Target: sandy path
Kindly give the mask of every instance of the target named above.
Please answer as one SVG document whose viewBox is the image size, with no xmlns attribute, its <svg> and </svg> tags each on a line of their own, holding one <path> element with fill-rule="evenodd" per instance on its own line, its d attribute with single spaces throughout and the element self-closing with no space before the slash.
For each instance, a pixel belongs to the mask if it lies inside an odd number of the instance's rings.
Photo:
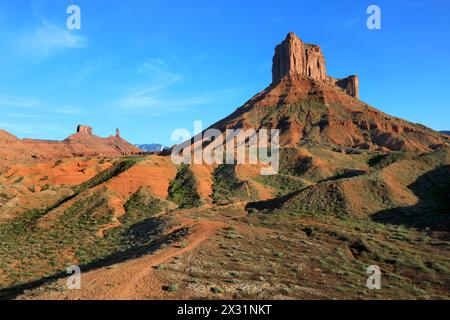
<svg viewBox="0 0 450 320">
<path fill-rule="evenodd" d="M 165 293 L 161 287 L 165 284 L 161 284 L 155 274 L 154 266 L 155 267 L 183 254 L 196 249 L 205 241 L 212 237 L 221 229 L 225 228 L 227 224 L 221 222 L 209 221 L 194 222 L 188 219 L 182 219 L 177 227 L 179 229 L 190 227 L 192 228 L 192 234 L 180 241 L 187 246 L 180 247 L 175 244 L 167 248 L 159 250 L 152 254 L 146 255 L 140 258 L 115 265 L 90 271 L 82 275 L 82 289 L 59 292 L 52 292 L 36 298 L 41 299 L 68 299 L 72 300 L 87 299 L 94 299 L 98 300 L 109 299 L 127 299 L 125 300 L 156 298 L 163 296 Z M 62 279 L 60 283 L 64 286 L 66 279 Z"/>
</svg>

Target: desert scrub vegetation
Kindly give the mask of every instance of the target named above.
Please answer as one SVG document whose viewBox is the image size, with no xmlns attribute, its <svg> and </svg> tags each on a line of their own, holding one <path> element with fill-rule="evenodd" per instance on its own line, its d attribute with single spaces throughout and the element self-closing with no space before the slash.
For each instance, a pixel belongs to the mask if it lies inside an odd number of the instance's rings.
<svg viewBox="0 0 450 320">
<path fill-rule="evenodd" d="M 450 275 L 450 258 L 448 254 L 449 241 L 439 240 L 424 237 L 426 232 L 404 226 L 383 224 L 372 221 L 369 217 L 359 217 L 348 215 L 343 217 L 315 215 L 306 219 L 281 213 L 277 215 L 260 215 L 259 217 L 266 227 L 276 230 L 293 238 L 303 249 L 302 257 L 310 268 L 319 268 L 321 273 L 326 274 L 326 283 L 322 287 L 332 294 L 337 287 L 341 288 L 342 292 L 335 295 L 348 298 L 359 298 L 363 295 L 373 299 L 376 293 L 368 291 L 365 285 L 367 278 L 366 270 L 369 265 L 378 265 L 382 271 L 382 292 L 377 292 L 380 297 L 391 299 L 449 299 L 448 290 Z M 271 241 L 270 247 L 286 254 L 293 252 L 277 245 L 269 239 L 264 242 Z M 301 236 L 301 230 L 305 231 L 314 224 L 314 232 L 307 238 Z"/>
<path fill-rule="evenodd" d="M 231 165 L 223 164 L 218 167 L 214 170 L 213 177 L 213 195 L 212 195 L 214 203 L 221 205 L 231 203 L 235 199 L 241 199 L 246 196 L 245 191 L 245 183 L 237 179 L 236 175 L 235 166 Z"/>
<path fill-rule="evenodd" d="M 47 214 L 48 210 L 30 210 L 18 218 L 6 224 L 0 225 L 0 241 L 2 245 L 0 249 L 0 268 L 5 271 L 1 286 L 15 285 L 48 276 L 62 270 L 71 263 L 78 262 L 71 256 L 77 248 L 88 244 L 90 240 L 94 239 L 99 226 L 110 222 L 112 214 L 106 207 L 107 200 L 99 192 L 76 202 L 70 207 L 66 211 L 58 220 L 53 222 L 51 228 L 39 226 L 39 219 Z"/>
<path fill-rule="evenodd" d="M 73 203 L 57 220 L 51 222 L 51 226 L 39 226 L 39 219 L 49 213 L 44 210 L 31 210 L 19 218 L 7 224 L 0 225 L 0 269 L 4 271 L 0 283 L 0 288 L 4 288 L 14 285 L 18 285 L 37 280 L 63 272 L 69 266 L 75 264 L 80 265 L 84 270 L 122 260 L 142 253 L 147 250 L 159 236 L 168 221 L 154 217 L 166 205 L 159 200 L 152 197 L 148 190 L 142 189 L 132 196 L 125 206 L 126 214 L 120 218 L 118 226 L 112 225 L 113 213 L 108 205 L 108 194 L 106 190 L 102 189 Z M 98 235 L 103 230 L 103 236 Z"/>
<path fill-rule="evenodd" d="M 368 164 L 371 168 L 378 169 L 382 169 L 396 162 L 407 159 L 413 157 L 409 155 L 402 152 L 390 152 L 392 153 L 383 154 L 379 154 L 375 155 L 368 160 Z"/>
<path fill-rule="evenodd" d="M 163 288 L 165 291 L 173 293 L 178 291 L 179 290 L 179 286 L 176 284 L 170 284 L 168 285 L 163 287 Z"/>
<path fill-rule="evenodd" d="M 2 199 L 9 200 L 10 198 L 10 196 L 6 193 L 2 192 L 1 194 L 0 192 L 0 198 Z"/>
<path fill-rule="evenodd" d="M 192 171 L 188 165 L 182 164 L 179 168 L 175 179 L 171 181 L 169 187 L 168 191 L 169 195 L 168 200 L 169 200 L 179 205 L 180 208 L 191 208 L 200 206 L 201 204 L 200 196 L 197 189 L 198 185 L 194 175 Z"/>
<path fill-rule="evenodd" d="M 136 164 L 142 160 L 138 158 L 130 158 L 120 161 L 115 164 L 110 168 L 101 172 L 89 180 L 80 185 L 75 189 L 76 193 L 80 193 L 86 190 L 96 186 L 109 180 L 123 172 L 129 169 Z"/>
<path fill-rule="evenodd" d="M 155 216 L 167 207 L 163 201 L 153 197 L 147 188 L 140 188 L 128 201 L 124 206 L 126 213 L 119 220 L 120 224 L 116 227 L 105 231 L 102 238 L 97 238 L 90 246 L 80 248 L 77 252 L 78 259 L 83 263 L 88 263 L 95 261 L 103 260 L 103 264 L 141 254 L 148 250 L 163 230 L 168 223 L 168 219 L 162 219 Z"/>
<path fill-rule="evenodd" d="M 287 175 L 277 174 L 279 175 L 265 176 L 257 177 L 256 181 L 272 188 L 276 190 L 275 196 L 278 197 L 283 196 L 302 189 L 310 185 L 309 182 L 297 177 Z"/>
<path fill-rule="evenodd" d="M 264 113 L 260 112 L 256 109 L 251 112 L 249 120 L 252 125 L 264 127 L 271 126 L 276 121 L 281 122 L 285 117 L 290 117 L 302 123 L 308 123 L 307 117 L 312 117 L 317 123 L 320 119 L 320 114 L 324 112 L 328 107 L 322 102 L 316 99 L 306 99 L 297 103 L 286 105 L 273 105 L 264 107 Z"/>
<path fill-rule="evenodd" d="M 53 204 L 47 208 L 40 210 L 39 211 L 42 216 L 59 207 L 65 203 L 75 198 L 82 193 L 107 181 L 127 170 L 137 163 L 143 159 L 131 158 L 117 162 L 114 166 L 106 170 L 101 172 L 89 180 L 75 187 L 72 194 L 68 196 L 62 198 L 57 201 Z M 50 189 L 50 186 L 47 184 L 42 187 L 41 191 L 45 191 Z M 49 178 L 46 176 L 47 180 Z M 26 214 L 23 216 L 26 217 Z"/>
</svg>

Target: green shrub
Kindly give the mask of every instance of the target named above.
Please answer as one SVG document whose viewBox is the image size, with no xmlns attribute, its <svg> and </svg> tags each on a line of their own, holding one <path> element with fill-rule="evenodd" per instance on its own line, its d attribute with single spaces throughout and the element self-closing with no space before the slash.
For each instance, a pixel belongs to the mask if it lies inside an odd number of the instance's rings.
<svg viewBox="0 0 450 320">
<path fill-rule="evenodd" d="M 170 182 L 169 189 L 168 191 L 169 195 L 168 199 L 173 202 L 177 204 L 182 208 L 188 208 L 197 207 L 201 205 L 200 196 L 197 189 L 197 182 L 194 175 L 192 171 L 188 165 L 182 164 L 179 168 L 175 179 Z"/>
<path fill-rule="evenodd" d="M 166 287 L 165 288 L 166 291 L 171 292 L 176 292 L 180 289 L 179 288 L 177 284 L 171 284 Z"/>
<path fill-rule="evenodd" d="M 235 199 L 245 198 L 244 183 L 237 179 L 234 165 L 223 164 L 216 168 L 213 175 L 213 201 L 217 204 L 226 204 L 231 203 Z"/>
</svg>

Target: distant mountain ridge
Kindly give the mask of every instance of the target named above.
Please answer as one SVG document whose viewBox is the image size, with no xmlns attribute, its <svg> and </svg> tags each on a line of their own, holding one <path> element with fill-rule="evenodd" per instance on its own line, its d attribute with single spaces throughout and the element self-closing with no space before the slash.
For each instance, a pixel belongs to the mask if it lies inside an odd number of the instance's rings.
<svg viewBox="0 0 450 320">
<path fill-rule="evenodd" d="M 450 131 L 439 131 L 442 133 L 450 136 Z"/>
<path fill-rule="evenodd" d="M 143 151 L 148 152 L 158 152 L 168 148 L 168 147 L 165 146 L 160 144 L 154 143 L 150 144 L 135 144 L 136 147 Z"/>
</svg>

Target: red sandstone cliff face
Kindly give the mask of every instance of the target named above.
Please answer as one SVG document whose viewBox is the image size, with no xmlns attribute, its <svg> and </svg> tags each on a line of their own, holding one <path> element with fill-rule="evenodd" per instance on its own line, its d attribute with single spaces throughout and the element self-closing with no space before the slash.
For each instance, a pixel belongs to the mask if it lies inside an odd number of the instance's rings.
<svg viewBox="0 0 450 320">
<path fill-rule="evenodd" d="M 93 130 L 92 127 L 83 125 L 78 125 L 77 129 L 77 133 L 89 135 L 91 135 L 93 134 Z"/>
<path fill-rule="evenodd" d="M 272 71 L 274 84 L 279 82 L 286 76 L 294 77 L 299 76 L 305 76 L 312 79 L 319 80 L 325 80 L 327 77 L 326 73 L 325 60 L 320 47 L 316 45 L 305 44 L 293 33 L 289 33 L 285 40 L 276 47 L 273 59 L 273 66 Z"/>
<path fill-rule="evenodd" d="M 348 94 L 353 97 L 354 97 L 359 100 L 359 77 L 353 75 L 343 79 L 337 79 L 335 83 L 335 85 L 341 88 Z"/>
<path fill-rule="evenodd" d="M 336 79 L 326 75 L 325 59 L 319 46 L 304 44 L 294 33 L 289 33 L 285 40 L 276 47 L 273 62 L 273 82 L 269 87 L 256 95 L 231 115 L 211 127 L 224 131 L 228 128 L 275 128 L 280 130 L 280 142 L 283 147 L 294 147 L 304 145 L 324 145 L 339 149 L 352 148 L 385 151 L 429 151 L 450 142 L 448 137 L 423 126 L 390 116 L 366 104 L 359 100 L 359 83 L 357 75 L 341 79 Z"/>
<path fill-rule="evenodd" d="M 141 152 L 140 150 L 120 137 L 120 133 L 116 130 L 116 136 L 111 136 L 106 138 L 102 138 L 93 134 L 92 128 L 88 126 L 79 125 L 76 133 L 61 141 L 55 141 L 28 139 L 22 140 L 0 129 L 0 159 L 51 159 L 64 158 L 78 156 L 96 156 L 111 157 L 136 154 Z"/>
<path fill-rule="evenodd" d="M 320 46 L 312 44 L 306 44 L 292 32 L 287 35 L 285 40 L 275 48 L 275 54 L 273 58 L 272 77 L 272 85 L 276 85 L 283 81 L 284 78 L 297 79 L 306 78 L 312 80 L 341 89 L 352 97 L 359 98 L 359 80 L 357 76 L 353 75 L 343 79 L 335 79 L 327 75 L 326 68 L 326 61 Z"/>
</svg>

